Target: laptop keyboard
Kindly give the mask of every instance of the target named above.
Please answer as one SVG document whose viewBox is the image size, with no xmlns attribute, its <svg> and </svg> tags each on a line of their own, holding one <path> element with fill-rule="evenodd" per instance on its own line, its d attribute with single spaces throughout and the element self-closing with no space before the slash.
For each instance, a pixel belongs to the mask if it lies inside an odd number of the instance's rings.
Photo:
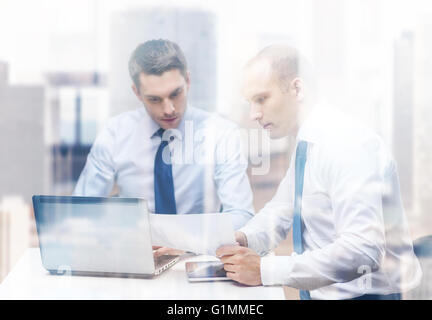
<svg viewBox="0 0 432 320">
<path fill-rule="evenodd" d="M 163 255 L 156 258 L 155 259 L 155 268 L 157 269 L 165 265 L 179 256 L 175 255 Z"/>
</svg>

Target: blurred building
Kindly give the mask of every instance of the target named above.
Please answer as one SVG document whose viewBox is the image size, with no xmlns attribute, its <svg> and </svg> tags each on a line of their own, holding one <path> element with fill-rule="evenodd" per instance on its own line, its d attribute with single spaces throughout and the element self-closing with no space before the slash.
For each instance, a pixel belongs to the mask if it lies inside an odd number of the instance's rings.
<svg viewBox="0 0 432 320">
<path fill-rule="evenodd" d="M 388 9 L 379 1 L 369 0 L 357 1 L 331 0 L 325 1 L 313 0 L 313 60 L 320 87 L 320 96 L 336 107 L 366 124 L 383 137 L 388 144 L 391 138 L 389 131 L 390 122 L 388 120 L 391 115 L 391 79 L 392 66 L 391 61 L 385 53 L 392 49 L 392 38 L 386 32 L 384 21 Z"/>
<path fill-rule="evenodd" d="M 43 193 L 46 187 L 46 170 L 44 136 L 44 88 L 41 86 L 32 86 L 10 85 L 8 82 L 8 65 L 5 63 L 0 63 L 0 150 L 1 154 L 0 161 L 1 174 L 0 197 L 7 195 L 18 195 L 24 198 L 26 202 L 30 202 L 32 194 Z"/>
<path fill-rule="evenodd" d="M 7 63 L 3 62 L 0 62 L 0 88 L 3 87 L 7 86 L 8 84 L 9 67 Z"/>
<path fill-rule="evenodd" d="M 85 164 L 89 152 L 98 132 L 108 118 L 108 94 L 106 86 L 106 77 L 98 73 L 83 72 L 79 73 L 64 72 L 46 74 L 47 86 L 47 109 L 49 110 L 47 120 L 49 131 L 47 142 L 50 150 L 50 193 L 57 194 L 70 194 Z"/>
<path fill-rule="evenodd" d="M 431 107 L 432 95 L 431 85 L 432 81 L 432 63 L 430 58 L 432 55 L 432 23 L 428 15 L 418 19 L 418 25 L 415 31 L 415 41 L 414 92 L 415 111 L 414 114 L 414 143 L 412 151 L 407 148 L 406 153 L 413 152 L 414 156 L 414 212 L 417 221 L 422 224 L 423 232 L 431 233 L 430 228 L 432 224 L 432 219 L 430 215 L 432 208 L 432 185 L 431 181 L 432 175 L 432 140 L 429 135 L 432 131 L 432 109 Z"/>
<path fill-rule="evenodd" d="M 395 40 L 394 47 L 394 59 L 393 63 L 394 67 L 393 78 L 393 102 L 394 106 L 393 113 L 393 153 L 398 165 L 398 169 L 400 181 L 401 192 L 405 209 L 411 210 L 413 203 L 413 181 L 414 121 L 414 39 L 413 32 L 405 31 Z"/>
<path fill-rule="evenodd" d="M 138 45 L 148 40 L 163 38 L 176 42 L 181 48 L 185 54 L 191 76 L 191 87 L 188 100 L 190 105 L 208 110 L 214 110 L 217 103 L 217 62 L 216 55 L 217 51 L 216 30 L 215 26 L 216 22 L 215 16 L 211 13 L 197 10 L 153 8 L 155 9 L 144 9 L 115 13 L 112 18 L 110 40 L 109 88 L 110 92 L 110 114 L 115 114 L 142 106 L 131 89 L 131 81 L 128 71 L 128 62 L 131 54 Z"/>
<path fill-rule="evenodd" d="M 25 203 L 21 197 L 13 196 L 0 198 L 0 284 L 3 279 L 13 267 L 23 253 L 30 245 L 31 223 L 31 213 L 29 205 Z"/>
</svg>

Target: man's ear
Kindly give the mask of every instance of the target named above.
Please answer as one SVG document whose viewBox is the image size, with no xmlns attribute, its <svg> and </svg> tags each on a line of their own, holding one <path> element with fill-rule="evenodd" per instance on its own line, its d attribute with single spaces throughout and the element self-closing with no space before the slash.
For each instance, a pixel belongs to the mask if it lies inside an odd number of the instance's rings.
<svg viewBox="0 0 432 320">
<path fill-rule="evenodd" d="M 190 85 L 190 73 L 188 70 L 186 74 L 186 80 L 185 78 L 186 82 L 188 91 L 189 91 Z"/>
<path fill-rule="evenodd" d="M 294 94 L 298 101 L 302 101 L 304 98 L 304 84 L 301 78 L 296 77 L 291 81 L 290 88 L 291 89 L 290 91 Z"/>
</svg>

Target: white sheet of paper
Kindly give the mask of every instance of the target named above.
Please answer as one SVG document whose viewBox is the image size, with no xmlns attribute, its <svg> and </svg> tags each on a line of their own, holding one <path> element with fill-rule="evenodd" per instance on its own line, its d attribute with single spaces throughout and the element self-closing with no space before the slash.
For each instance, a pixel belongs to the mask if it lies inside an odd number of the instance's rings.
<svg viewBox="0 0 432 320">
<path fill-rule="evenodd" d="M 232 245 L 236 243 L 233 228 L 231 214 L 227 213 L 209 213 L 205 214 L 181 214 L 177 215 L 165 214 L 150 214 L 150 221 L 152 241 L 152 245 L 157 246 L 161 246 L 183 250 L 201 254 L 215 255 L 216 249 L 223 245 Z"/>
</svg>

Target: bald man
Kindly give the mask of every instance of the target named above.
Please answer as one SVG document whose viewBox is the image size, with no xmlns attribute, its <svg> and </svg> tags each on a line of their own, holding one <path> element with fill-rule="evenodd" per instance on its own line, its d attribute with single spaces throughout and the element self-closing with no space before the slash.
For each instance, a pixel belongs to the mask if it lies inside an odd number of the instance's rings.
<svg viewBox="0 0 432 320">
<path fill-rule="evenodd" d="M 296 138 L 296 150 L 291 159 L 290 166 L 273 199 L 241 229 L 235 233 L 239 246 L 223 246 L 217 251 L 229 278 L 247 285 L 285 285 L 300 289 L 300 299 L 401 299 L 401 293 L 412 289 L 420 283 L 421 270 L 417 259 L 414 254 L 406 219 L 400 197 L 398 177 L 395 163 L 381 138 L 369 129 L 328 107 L 314 103 L 314 83 L 306 64 L 295 48 L 284 46 L 270 46 L 263 50 L 247 64 L 244 71 L 243 94 L 250 104 L 251 118 L 259 122 L 272 139 L 291 136 Z M 291 256 L 263 256 L 285 238 L 292 227 L 294 252 Z"/>
</svg>

